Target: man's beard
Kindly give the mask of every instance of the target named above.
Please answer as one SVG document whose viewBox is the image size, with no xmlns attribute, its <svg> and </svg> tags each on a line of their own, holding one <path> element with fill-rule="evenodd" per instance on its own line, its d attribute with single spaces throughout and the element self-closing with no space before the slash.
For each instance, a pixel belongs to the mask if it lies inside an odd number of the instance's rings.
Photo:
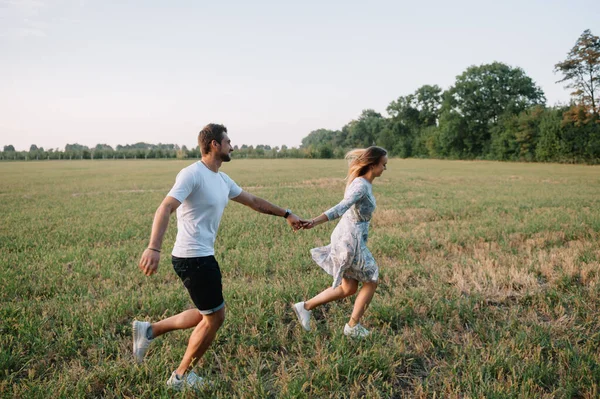
<svg viewBox="0 0 600 399">
<path fill-rule="evenodd" d="M 231 161 L 231 157 L 230 154 L 221 154 L 220 159 L 221 157 L 221 161 L 226 162 L 227 162 Z"/>
</svg>

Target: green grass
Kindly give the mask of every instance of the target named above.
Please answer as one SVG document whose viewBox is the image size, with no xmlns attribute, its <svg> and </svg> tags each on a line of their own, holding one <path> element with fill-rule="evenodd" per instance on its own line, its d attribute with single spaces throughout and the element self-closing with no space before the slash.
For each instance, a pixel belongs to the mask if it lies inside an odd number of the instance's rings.
<svg viewBox="0 0 600 399">
<path fill-rule="evenodd" d="M 589 166 L 391 159 L 384 175 L 373 184 L 378 206 L 372 224 L 369 245 L 380 265 L 381 284 L 363 321 L 375 334 L 359 343 L 345 338 L 341 333 L 353 305 L 348 299 L 315 309 L 316 331 L 303 333 L 289 305 L 319 292 L 331 284 L 331 279 L 310 260 L 309 249 L 327 243 L 334 223 L 294 234 L 281 218 L 262 215 L 233 202 L 226 208 L 215 248 L 222 268 L 228 319 L 197 370 L 216 384 L 203 394 L 209 397 L 280 398 L 362 397 L 501 398 L 592 398 L 600 395 L 600 168 Z M 0 397 L 172 397 L 164 383 L 183 355 L 190 331 L 178 331 L 156 339 L 144 365 L 134 365 L 130 352 L 132 318 L 154 321 L 192 307 L 186 292 L 172 269 L 168 255 L 176 233 L 175 218 L 171 220 L 158 273 L 148 279 L 137 269 L 137 262 L 148 241 L 154 211 L 170 188 L 178 171 L 194 161 L 118 161 L 0 162 Z M 222 169 L 246 190 L 306 217 L 314 217 L 343 198 L 345 163 L 339 160 L 235 160 Z"/>
</svg>

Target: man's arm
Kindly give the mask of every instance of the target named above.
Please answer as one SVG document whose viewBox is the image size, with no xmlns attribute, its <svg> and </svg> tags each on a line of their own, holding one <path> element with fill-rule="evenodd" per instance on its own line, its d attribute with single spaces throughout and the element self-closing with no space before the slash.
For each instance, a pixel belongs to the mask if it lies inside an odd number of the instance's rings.
<svg viewBox="0 0 600 399">
<path fill-rule="evenodd" d="M 138 265 L 145 275 L 150 276 L 157 270 L 160 258 L 160 254 L 163 238 L 168 226 L 170 215 L 182 204 L 176 199 L 167 195 L 155 213 L 150 240 L 148 247 L 143 253 Z"/>
<path fill-rule="evenodd" d="M 236 197 L 232 198 L 232 200 L 239 203 L 247 206 L 260 213 L 284 217 L 287 211 L 287 210 L 245 191 L 242 191 L 242 193 Z M 295 231 L 300 228 L 303 221 L 295 214 L 291 213 L 286 219 L 289 225 L 293 227 Z"/>
</svg>

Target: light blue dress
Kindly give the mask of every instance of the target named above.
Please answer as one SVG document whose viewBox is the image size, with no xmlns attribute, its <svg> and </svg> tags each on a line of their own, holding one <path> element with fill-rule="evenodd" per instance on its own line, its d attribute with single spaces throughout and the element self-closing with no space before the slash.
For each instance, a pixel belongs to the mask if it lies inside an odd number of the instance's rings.
<svg viewBox="0 0 600 399">
<path fill-rule="evenodd" d="M 371 253 L 367 247 L 368 231 L 371 218 L 376 206 L 376 202 L 372 192 L 372 186 L 366 179 L 359 177 L 354 179 L 346 189 L 344 198 L 339 204 L 324 212 L 330 221 L 341 217 L 340 221 L 332 233 L 330 245 L 311 249 L 311 254 L 314 261 L 329 274 L 334 278 L 332 286 L 334 288 L 340 285 L 343 277 L 363 282 L 377 282 L 379 273 L 379 269 Z"/>
</svg>

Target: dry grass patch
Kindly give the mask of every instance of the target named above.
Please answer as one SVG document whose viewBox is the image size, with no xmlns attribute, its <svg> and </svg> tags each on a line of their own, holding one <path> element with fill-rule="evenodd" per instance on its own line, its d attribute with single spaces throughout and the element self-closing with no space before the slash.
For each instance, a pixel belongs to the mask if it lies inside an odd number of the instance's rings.
<svg viewBox="0 0 600 399">
<path fill-rule="evenodd" d="M 485 242 L 481 240 L 471 246 L 465 247 L 458 245 L 450 245 L 450 252 L 456 255 L 458 259 L 453 265 L 450 278 L 450 282 L 457 290 L 466 295 L 478 294 L 491 302 L 501 302 L 535 292 L 540 289 L 540 284 L 534 272 L 526 268 L 523 257 L 515 254 L 503 252 L 498 244 L 494 242 Z"/>
<path fill-rule="evenodd" d="M 599 283 L 600 251 L 591 241 L 567 241 L 565 233 L 561 231 L 539 233 L 527 238 L 526 234 L 516 233 L 509 236 L 509 247 L 514 251 L 509 253 L 502 250 L 496 242 L 479 242 L 471 246 L 449 245 L 450 251 L 456 256 L 449 282 L 464 295 L 478 294 L 493 302 L 501 302 L 537 292 L 547 284 L 553 286 L 568 284 L 577 284 L 593 287 Z"/>
<path fill-rule="evenodd" d="M 539 265 L 539 273 L 551 284 L 556 284 L 560 281 L 564 281 L 565 277 L 573 283 L 591 287 L 596 287 L 600 280 L 599 269 L 600 271 L 600 250 L 594 242 L 577 240 L 568 242 L 565 247 L 557 247 L 537 253 L 537 258 Z"/>
<path fill-rule="evenodd" d="M 499 267 L 497 260 L 486 257 L 471 261 L 467 261 L 467 265 L 453 265 L 452 274 L 450 281 L 460 292 L 467 295 L 478 294 L 482 296 L 489 302 L 503 302 L 507 300 L 522 297 L 523 295 L 530 294 L 540 289 L 540 284 L 534 273 L 515 266 Z"/>
</svg>

